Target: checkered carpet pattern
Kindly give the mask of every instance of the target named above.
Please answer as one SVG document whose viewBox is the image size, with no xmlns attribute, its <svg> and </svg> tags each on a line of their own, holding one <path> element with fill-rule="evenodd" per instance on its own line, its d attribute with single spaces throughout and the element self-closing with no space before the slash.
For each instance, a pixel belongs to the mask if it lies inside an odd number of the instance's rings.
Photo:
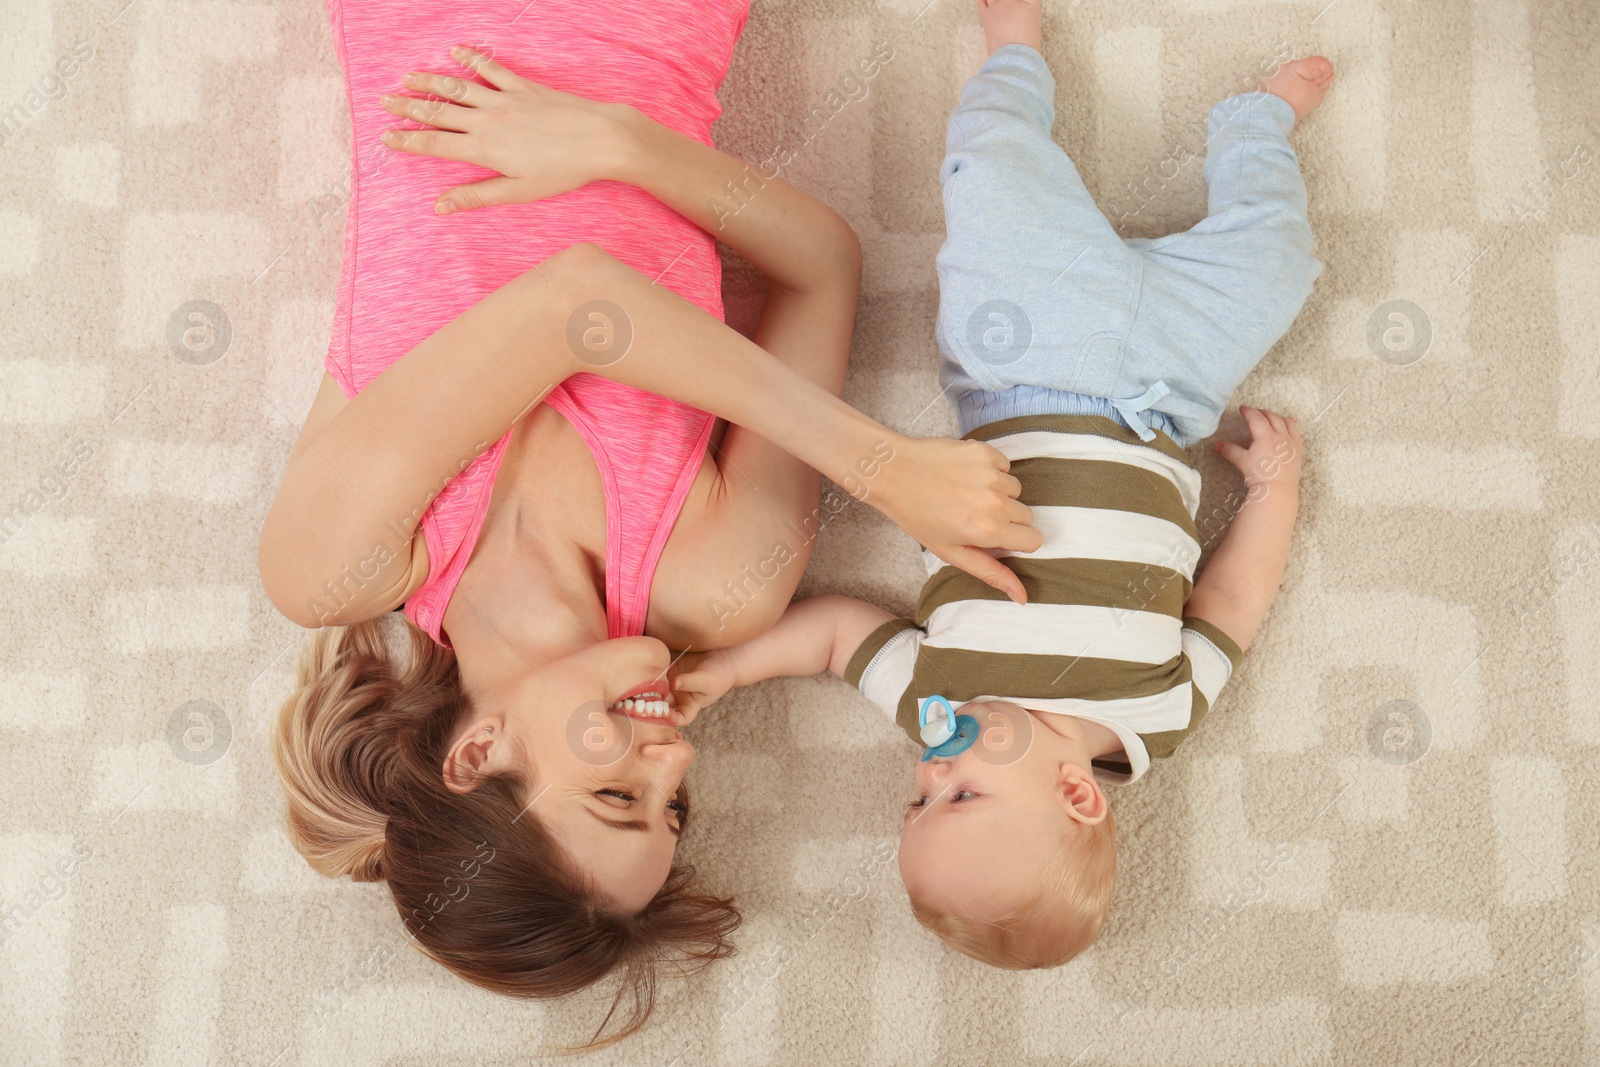
<svg viewBox="0 0 1600 1067">
<path fill-rule="evenodd" d="M 943 948 L 910 917 L 893 859 L 913 753 L 895 727 L 834 678 L 775 681 L 735 693 L 695 724 L 697 821 L 680 852 L 745 909 L 737 957 L 667 989 L 646 1032 L 584 1061 L 599 1064 L 1452 1065 L 1600 1063 L 1600 514 L 1592 494 L 1600 465 L 1600 11 L 1583 0 L 1132 0 L 1045 0 L 1045 51 L 1058 79 L 1056 134 L 1110 218 L 1130 237 L 1180 231 L 1204 214 L 1204 112 L 1290 55 L 1328 54 L 1340 76 L 1325 106 L 1296 131 L 1324 273 L 1302 315 L 1236 398 L 1298 416 L 1309 449 L 1300 524 L 1284 589 L 1264 631 L 1202 731 L 1140 783 L 1112 793 L 1123 844 L 1113 915 L 1098 946 L 1062 969 L 1021 974 L 988 970 Z M 317 382 L 331 324 L 349 185 L 348 120 L 326 13 L 317 0 L 3 0 L 0 48 L 0 576 L 0 1061 L 9 1064 L 395 1065 L 572 1063 L 556 1050 L 589 1036 L 605 991 L 550 1005 L 508 1002 L 464 985 L 408 947 L 384 889 L 317 878 L 288 846 L 265 738 L 305 637 L 266 601 L 255 572 L 255 538 Z M 866 273 L 847 399 L 896 429 L 932 436 L 954 431 L 934 376 L 935 257 L 944 230 L 937 178 L 947 112 L 984 48 L 969 0 L 757 0 L 724 92 L 721 145 L 754 161 L 793 149 L 786 175 L 836 207 L 862 235 Z M 908 612 L 923 576 L 914 545 L 874 512 L 854 504 L 827 525 L 801 593 L 847 592 Z M 1227 520 L 1237 477 L 1201 445 L 1206 514 Z M 730 321 L 749 325 L 759 287 L 729 258 Z M 873 78 L 853 77 L 861 60 L 887 55 Z M 1218 432 L 1243 439 L 1236 411 Z"/>
</svg>

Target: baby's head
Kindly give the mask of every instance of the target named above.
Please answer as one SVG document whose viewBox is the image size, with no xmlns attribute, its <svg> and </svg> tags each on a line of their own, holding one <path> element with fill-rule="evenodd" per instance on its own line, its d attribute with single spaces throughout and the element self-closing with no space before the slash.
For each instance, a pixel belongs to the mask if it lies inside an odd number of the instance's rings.
<svg viewBox="0 0 1600 1067">
<path fill-rule="evenodd" d="M 973 715 L 980 724 L 979 741 L 957 756 L 918 763 L 916 797 L 906 813 L 898 863 L 917 919 L 953 948 L 983 962 L 1012 970 L 1055 966 L 1068 961 L 1096 940 L 1107 913 L 1115 874 L 1115 823 L 1105 798 L 1090 769 L 1091 758 L 1075 719 L 1051 713 L 1033 713 L 998 701 L 965 704 L 960 713 Z"/>
</svg>

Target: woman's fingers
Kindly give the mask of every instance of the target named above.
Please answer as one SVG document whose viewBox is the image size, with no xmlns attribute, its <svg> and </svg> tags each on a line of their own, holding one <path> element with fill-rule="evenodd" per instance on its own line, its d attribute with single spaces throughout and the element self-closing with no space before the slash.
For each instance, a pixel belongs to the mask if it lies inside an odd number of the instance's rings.
<svg viewBox="0 0 1600 1067">
<path fill-rule="evenodd" d="M 1006 496 L 1014 500 L 1020 497 L 1022 489 L 1022 484 L 1018 478 L 1008 473 L 1003 473 L 998 476 L 998 489 Z"/>
<path fill-rule="evenodd" d="M 385 110 L 400 117 L 423 123 L 435 128 L 458 132 L 467 132 L 473 109 L 463 107 L 441 100 L 422 99 L 414 97 L 390 95 L 382 98 L 381 103 Z"/>
<path fill-rule="evenodd" d="M 452 58 L 463 66 L 476 72 L 497 89 L 507 90 L 524 80 L 485 54 L 474 49 L 464 46 L 457 46 L 451 49 Z"/>
<path fill-rule="evenodd" d="M 1010 460 L 1002 451 L 986 442 L 972 442 L 979 446 L 981 451 L 985 454 L 989 462 L 1001 471 L 1010 471 Z"/>
<path fill-rule="evenodd" d="M 987 553 L 969 546 L 952 546 L 934 550 L 937 557 L 1000 590 L 1016 603 L 1023 604 L 1027 602 L 1026 591 L 1015 573 Z"/>
<path fill-rule="evenodd" d="M 1031 513 L 1026 521 L 1012 521 L 994 540 L 994 544 L 985 546 L 1014 552 L 1029 553 L 1039 550 L 1043 543 L 1043 533 L 1031 525 Z"/>
<path fill-rule="evenodd" d="M 1032 527 L 1032 509 L 1017 499 L 1010 499 L 1004 506 L 1002 512 L 1007 521 L 1021 527 Z"/>
<path fill-rule="evenodd" d="M 442 195 L 436 203 L 436 212 L 446 214 L 460 210 L 469 210 L 491 206 L 521 202 L 523 198 L 515 180 L 504 176 L 497 176 L 483 181 L 453 188 Z"/>
<path fill-rule="evenodd" d="M 401 80 L 408 90 L 434 96 L 465 107 L 476 108 L 484 106 L 496 94 L 496 90 L 461 78 L 422 71 L 412 71 Z"/>
<path fill-rule="evenodd" d="M 467 162 L 477 162 L 476 153 L 472 151 L 470 138 L 464 134 L 430 129 L 422 130 L 391 129 L 382 133 L 382 141 L 388 147 L 408 153 Z"/>
</svg>

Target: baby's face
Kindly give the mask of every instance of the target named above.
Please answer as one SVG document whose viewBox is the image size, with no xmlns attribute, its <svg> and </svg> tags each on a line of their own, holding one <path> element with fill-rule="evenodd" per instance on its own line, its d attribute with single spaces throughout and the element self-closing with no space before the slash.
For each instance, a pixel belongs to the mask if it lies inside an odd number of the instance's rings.
<svg viewBox="0 0 1600 1067">
<path fill-rule="evenodd" d="M 905 813 L 898 863 L 907 889 L 923 900 L 936 901 L 948 910 L 979 914 L 1003 914 L 1031 888 L 1042 857 L 1057 846 L 1068 819 L 1058 782 L 1064 751 L 1060 738 L 1047 730 L 1034 730 L 1030 745 L 1010 763 L 985 759 L 979 743 L 953 758 L 938 758 L 917 764 L 915 794 Z M 967 705 L 961 711 L 981 716 L 982 705 Z"/>
</svg>

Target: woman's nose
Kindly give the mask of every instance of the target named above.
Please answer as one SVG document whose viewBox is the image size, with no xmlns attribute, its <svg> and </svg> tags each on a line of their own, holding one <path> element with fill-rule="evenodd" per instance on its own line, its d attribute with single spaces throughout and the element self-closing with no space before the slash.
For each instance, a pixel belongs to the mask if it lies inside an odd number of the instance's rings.
<svg viewBox="0 0 1600 1067">
<path fill-rule="evenodd" d="M 641 744 L 639 751 L 642 757 L 657 767 L 680 778 L 696 757 L 695 748 L 688 742 L 680 737 L 674 740 Z"/>
<path fill-rule="evenodd" d="M 639 772 L 645 780 L 644 792 L 648 795 L 669 799 L 677 793 L 688 768 L 695 758 L 695 751 L 689 742 L 681 740 L 667 742 L 655 742 L 641 745 L 638 750 L 640 758 Z"/>
</svg>

